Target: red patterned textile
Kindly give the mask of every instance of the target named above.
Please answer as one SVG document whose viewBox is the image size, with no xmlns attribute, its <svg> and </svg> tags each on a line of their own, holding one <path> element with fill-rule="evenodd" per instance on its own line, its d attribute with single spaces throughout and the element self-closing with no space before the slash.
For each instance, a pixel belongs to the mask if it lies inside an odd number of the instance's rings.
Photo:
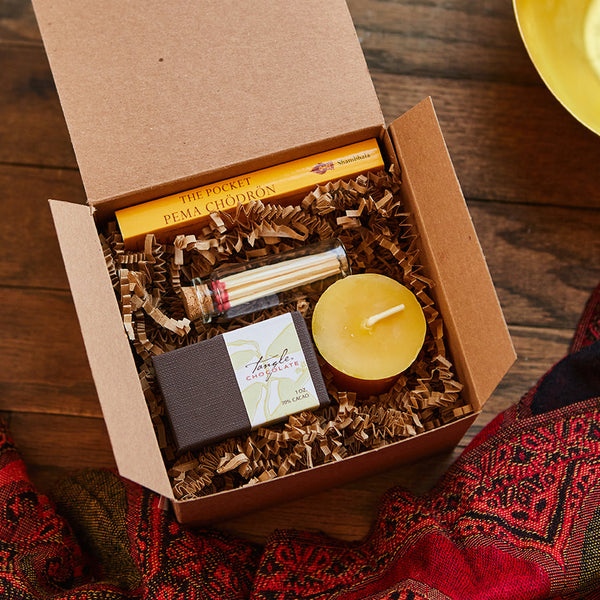
<svg viewBox="0 0 600 600">
<path fill-rule="evenodd" d="M 420 498 L 399 489 L 391 489 L 383 496 L 374 529 L 362 543 L 346 543 L 320 535 L 290 531 L 276 531 L 262 548 L 215 531 L 194 531 L 180 527 L 155 495 L 107 471 L 86 471 L 61 483 L 52 502 L 34 489 L 5 426 L 0 433 L 0 598 L 10 600 L 88 599 L 269 599 L 441 599 L 463 600 L 600 599 L 600 285 L 586 308 L 570 352 L 518 404 L 496 418 L 475 439 L 430 493 Z"/>
</svg>

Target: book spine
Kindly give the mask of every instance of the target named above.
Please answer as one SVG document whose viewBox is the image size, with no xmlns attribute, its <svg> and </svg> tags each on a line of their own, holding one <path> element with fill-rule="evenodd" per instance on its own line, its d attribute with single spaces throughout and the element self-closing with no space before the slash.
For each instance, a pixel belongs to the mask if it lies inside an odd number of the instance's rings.
<svg viewBox="0 0 600 600">
<path fill-rule="evenodd" d="M 116 211 L 116 216 L 124 241 L 128 247 L 142 242 L 146 234 L 153 233 L 161 240 L 203 224 L 211 213 L 235 209 L 239 205 L 253 201 L 274 202 L 292 201 L 301 198 L 312 189 L 329 181 L 354 176 L 364 172 L 378 170 L 385 166 L 376 140 L 372 139 L 347 146 L 203 186 Z"/>
</svg>

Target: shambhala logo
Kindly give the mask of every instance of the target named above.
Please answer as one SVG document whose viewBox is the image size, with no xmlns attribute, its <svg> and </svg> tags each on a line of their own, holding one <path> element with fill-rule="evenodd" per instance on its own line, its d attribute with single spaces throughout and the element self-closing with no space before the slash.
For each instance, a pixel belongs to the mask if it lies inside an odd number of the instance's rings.
<svg viewBox="0 0 600 600">
<path fill-rule="evenodd" d="M 329 161 L 327 162 L 317 163 L 311 170 L 311 172 L 314 172 L 320 175 L 324 174 L 325 173 L 330 170 L 334 170 L 334 165 L 333 161 Z"/>
</svg>

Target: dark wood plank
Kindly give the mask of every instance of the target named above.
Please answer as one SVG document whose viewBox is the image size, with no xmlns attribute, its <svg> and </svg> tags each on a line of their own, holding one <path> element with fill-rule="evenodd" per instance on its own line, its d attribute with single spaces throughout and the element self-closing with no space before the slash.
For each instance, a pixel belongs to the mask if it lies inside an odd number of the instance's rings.
<svg viewBox="0 0 600 600">
<path fill-rule="evenodd" d="M 0 415 L 7 419 L 14 440 L 26 464 L 41 472 L 41 468 L 60 469 L 65 473 L 72 470 L 84 468 L 114 468 L 115 464 L 103 419 L 97 418 L 67 417 L 59 415 L 16 413 L 7 414 Z"/>
<path fill-rule="evenodd" d="M 4 163 L 76 168 L 76 162 L 52 77 L 43 48 L 39 45 L 26 45 L 13 43 L 0 45 L 0 106 L 2 106 L 2 119 L 0 119 L 0 163 Z"/>
<path fill-rule="evenodd" d="M 68 476 L 75 471 L 72 470 L 54 466 L 41 466 L 34 464 L 26 464 L 26 470 L 29 477 L 39 492 L 46 494 L 50 494 L 52 489 L 58 481 Z"/>
<path fill-rule="evenodd" d="M 2 0 L 0 3 L 0 43 L 7 42 L 18 43 L 22 45 L 29 44 L 41 46 L 40 34 L 32 7 L 30 1 L 18 0 Z"/>
<path fill-rule="evenodd" d="M 0 193 L 2 199 L 0 203 L 0 246 L 3 250 L 3 259 L 0 263 L 0 281 L 5 285 L 36 288 L 59 289 L 68 290 L 68 284 L 48 204 L 48 198 L 84 203 L 85 198 L 79 172 L 56 169 L 45 169 L 0 165 Z"/>
<path fill-rule="evenodd" d="M 71 296 L 66 292 L 13 288 L 0 288 L 0 299 L 3 309 L 0 313 L 0 352 L 3 358 L 3 368 L 0 374 L 0 410 L 39 413 L 101 417 L 101 414 Z"/>
<path fill-rule="evenodd" d="M 541 86 L 541 82 L 528 58 L 517 29 L 510 3 L 486 2 L 416 2 L 409 0 L 350 0 L 348 3 L 370 70 L 396 74 L 517 83 Z"/>
<path fill-rule="evenodd" d="M 446 141 L 465 195 L 470 198 L 600 209 L 600 192 L 597 182 L 600 148 L 598 137 L 575 120 L 544 87 L 538 87 L 435 78 L 402 76 L 376 72 L 372 75 L 385 117 L 389 122 L 428 96 L 432 96 Z"/>
<path fill-rule="evenodd" d="M 543 206 L 470 201 L 469 208 L 507 320 L 514 325 L 537 326 L 574 329 L 590 293 L 600 280 L 600 211 Z"/>
</svg>

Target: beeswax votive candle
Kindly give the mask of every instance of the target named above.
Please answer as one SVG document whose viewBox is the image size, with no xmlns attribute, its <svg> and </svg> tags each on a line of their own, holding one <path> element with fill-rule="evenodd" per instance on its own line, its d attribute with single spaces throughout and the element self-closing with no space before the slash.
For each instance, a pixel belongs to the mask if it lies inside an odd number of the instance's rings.
<svg viewBox="0 0 600 600">
<path fill-rule="evenodd" d="M 423 345 L 426 331 L 426 321 L 420 303 L 410 290 L 395 280 L 380 274 L 360 274 L 347 277 L 336 282 L 325 291 L 315 306 L 312 322 L 312 332 L 316 347 L 331 369 L 336 383 L 341 390 L 357 392 L 362 395 L 373 395 L 385 392 L 396 381 L 397 377 L 413 363 Z"/>
</svg>

